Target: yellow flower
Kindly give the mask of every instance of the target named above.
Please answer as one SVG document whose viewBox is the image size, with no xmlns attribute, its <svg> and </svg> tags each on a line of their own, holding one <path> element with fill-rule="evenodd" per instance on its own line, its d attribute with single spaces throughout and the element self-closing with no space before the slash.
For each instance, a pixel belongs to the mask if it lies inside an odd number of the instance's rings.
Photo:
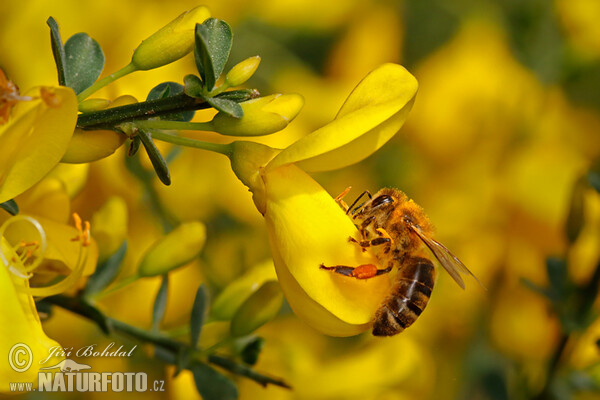
<svg viewBox="0 0 600 400">
<path fill-rule="evenodd" d="M 14 108 L 12 117 L 7 124 L 0 127 L 0 147 L 2 154 L 0 158 L 0 203 L 13 198 L 38 182 L 60 161 L 68 146 L 75 127 L 77 116 L 77 100 L 72 89 L 65 87 L 38 87 L 25 94 L 33 100 L 19 102 Z"/>
<path fill-rule="evenodd" d="M 233 143 L 232 167 L 238 176 L 252 191 L 257 208 L 264 215 L 278 279 L 294 312 L 314 327 L 328 335 L 343 336 L 353 335 L 368 329 L 378 308 L 390 289 L 390 279 L 385 275 L 366 280 L 351 279 L 319 269 L 320 264 L 358 266 L 364 264 L 378 264 L 371 252 L 362 252 L 348 241 L 348 237 L 356 235 L 356 228 L 331 196 L 303 170 L 315 171 L 340 168 L 360 161 L 374 152 L 392 137 L 403 124 L 413 103 L 418 85 L 414 77 L 399 65 L 385 64 L 372 72 L 356 87 L 340 110 L 335 120 L 280 151 L 256 143 L 242 142 Z"/>
<path fill-rule="evenodd" d="M 80 249 L 76 269 L 60 282 L 44 287 L 31 288 L 29 284 L 34 272 L 38 274 L 40 265 L 48 260 L 48 253 L 52 252 L 51 245 L 46 238 L 46 233 L 37 220 L 24 216 L 15 216 L 4 222 L 0 228 L 0 298 L 3 306 L 3 311 L 0 316 L 0 323 L 5 329 L 0 330 L 0 352 L 9 356 L 8 362 L 0 363 L 0 374 L 2 381 L 0 392 L 10 392 L 9 382 L 32 382 L 36 387 L 38 370 L 42 367 L 54 366 L 64 358 L 61 354 L 62 348 L 58 343 L 47 337 L 43 330 L 32 296 L 47 296 L 63 292 L 73 286 L 83 273 L 86 253 L 84 249 L 88 243 L 89 237 L 86 229 L 81 229 L 81 236 L 78 236 Z M 22 239 L 17 241 L 8 239 L 15 236 Z"/>
<path fill-rule="evenodd" d="M 0 253 L 3 263 L 0 267 L 0 301 L 3 306 L 3 310 L 0 314 L 0 323 L 3 328 L 0 332 L 0 352 L 4 355 L 9 357 L 9 362 L 0 362 L 0 374 L 2 381 L 0 392 L 10 392 L 9 382 L 32 382 L 37 383 L 37 376 L 39 367 L 54 366 L 65 357 L 53 357 L 42 365 L 39 363 L 49 356 L 52 348 L 63 349 L 59 344 L 45 335 L 32 296 L 27 293 L 28 285 L 28 280 L 11 271 L 11 260 L 18 256 L 3 236 L 0 240 Z"/>
</svg>

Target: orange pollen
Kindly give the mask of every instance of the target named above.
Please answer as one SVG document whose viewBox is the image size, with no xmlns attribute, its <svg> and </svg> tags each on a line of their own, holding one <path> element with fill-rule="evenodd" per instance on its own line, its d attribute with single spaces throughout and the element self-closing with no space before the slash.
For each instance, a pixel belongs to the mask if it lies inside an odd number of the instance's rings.
<svg viewBox="0 0 600 400">
<path fill-rule="evenodd" d="M 367 279 L 376 276 L 377 272 L 378 271 L 376 266 L 372 264 L 364 264 L 355 268 L 352 272 L 352 276 L 356 277 L 358 279 Z"/>
</svg>

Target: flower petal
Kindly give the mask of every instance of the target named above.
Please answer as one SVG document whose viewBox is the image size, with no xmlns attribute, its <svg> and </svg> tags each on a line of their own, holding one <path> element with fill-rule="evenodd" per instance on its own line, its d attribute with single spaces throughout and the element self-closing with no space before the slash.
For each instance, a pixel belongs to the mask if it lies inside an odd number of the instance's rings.
<svg viewBox="0 0 600 400">
<path fill-rule="evenodd" d="M 376 311 L 390 290 L 390 281 L 387 275 L 361 280 L 320 269 L 321 263 L 327 266 L 344 265 L 355 267 L 364 264 L 377 264 L 376 258 L 369 252 L 362 252 L 357 245 L 347 242 L 350 236 L 354 237 L 357 231 L 353 223 L 333 199 L 321 186 L 295 165 L 279 168 L 263 175 L 266 191 L 266 221 L 277 272 L 288 300 L 296 312 L 314 326 L 330 334 L 349 335 L 365 329 L 372 320 Z"/>
<path fill-rule="evenodd" d="M 295 163 L 306 171 L 320 171 L 340 168 L 360 161 L 372 154 L 390 139 L 397 132 L 404 122 L 412 106 L 418 87 L 416 79 L 402 66 L 394 64 L 385 64 L 373 71 L 362 80 L 350 95 L 340 110 L 335 120 L 292 144 L 271 161 L 267 167 L 268 171 L 287 164 Z"/>
<path fill-rule="evenodd" d="M 19 102 L 15 108 L 13 117 L 8 124 L 0 128 L 0 148 L 2 152 L 0 159 L 0 203 L 13 198 L 35 184 L 47 174 L 61 159 L 67 148 L 75 127 L 77 116 L 77 100 L 72 89 L 65 87 L 41 87 L 31 91 L 26 95 L 36 97 L 33 101 Z"/>
<path fill-rule="evenodd" d="M 3 311 L 0 315 L 0 326 L 6 327 L 0 331 L 0 353 L 7 355 L 13 354 L 11 361 L 16 362 L 17 367 L 25 368 L 26 364 L 31 356 L 31 366 L 22 372 L 18 372 L 7 362 L 0 363 L 0 374 L 3 383 L 0 387 L 0 392 L 9 392 L 8 382 L 34 382 L 35 386 L 38 380 L 37 376 L 39 368 L 56 365 L 65 357 L 50 357 L 48 361 L 40 365 L 41 361 L 48 357 L 52 348 L 63 350 L 58 343 L 46 336 L 42 328 L 35 306 L 33 298 L 24 291 L 28 286 L 27 279 L 18 277 L 9 271 L 5 262 L 16 256 L 10 245 L 4 238 L 0 238 L 0 252 L 3 256 L 0 265 L 0 302 L 3 306 Z M 27 354 L 27 349 L 23 347 L 12 347 L 21 343 L 27 346 L 31 353 Z M 20 354 L 14 352 L 22 350 Z M 11 354 L 11 349 L 15 349 Z"/>
</svg>

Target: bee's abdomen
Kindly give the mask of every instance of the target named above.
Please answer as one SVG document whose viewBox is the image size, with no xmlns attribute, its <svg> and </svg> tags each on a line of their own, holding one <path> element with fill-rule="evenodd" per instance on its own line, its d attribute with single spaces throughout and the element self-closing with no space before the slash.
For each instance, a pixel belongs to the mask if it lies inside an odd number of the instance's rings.
<svg viewBox="0 0 600 400">
<path fill-rule="evenodd" d="M 435 270 L 431 261 L 423 258 L 412 257 L 407 259 L 400 267 L 397 278 L 397 282 L 390 295 L 376 313 L 376 318 L 373 327 L 373 335 L 378 336 L 390 336 L 401 332 L 414 323 L 425 308 L 429 300 L 434 285 L 435 275 Z"/>
</svg>

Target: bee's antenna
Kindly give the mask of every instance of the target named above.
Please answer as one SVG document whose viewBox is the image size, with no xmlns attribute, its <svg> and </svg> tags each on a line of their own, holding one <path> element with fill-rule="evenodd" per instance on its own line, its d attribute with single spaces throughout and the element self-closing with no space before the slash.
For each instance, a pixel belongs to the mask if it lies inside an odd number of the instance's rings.
<svg viewBox="0 0 600 400">
<path fill-rule="evenodd" d="M 365 190 L 361 195 L 356 198 L 356 199 L 351 205 L 346 212 L 347 215 L 352 209 L 365 194 L 370 198 L 371 200 L 372 196 L 368 190 Z M 364 204 L 364 202 L 363 202 L 350 213 L 354 214 L 355 213 L 357 209 L 361 208 Z"/>
</svg>

